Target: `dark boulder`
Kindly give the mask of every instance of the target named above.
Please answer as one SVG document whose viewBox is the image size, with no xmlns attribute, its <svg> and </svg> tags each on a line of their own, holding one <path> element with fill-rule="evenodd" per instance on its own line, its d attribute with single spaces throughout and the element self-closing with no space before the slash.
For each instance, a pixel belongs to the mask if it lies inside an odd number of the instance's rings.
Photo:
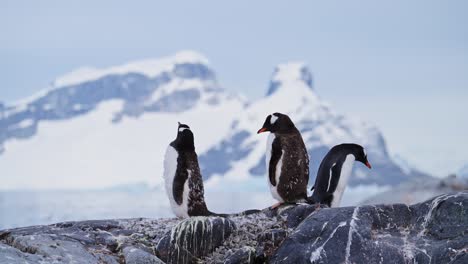
<svg viewBox="0 0 468 264">
<path fill-rule="evenodd" d="M 255 263 L 255 249 L 251 247 L 247 246 L 245 246 L 238 250 L 227 258 L 224 262 L 224 264 L 251 264 Z"/>
<path fill-rule="evenodd" d="M 411 206 L 407 206 L 402 204 L 320 209 L 307 217 L 281 245 L 271 259 L 271 263 L 416 263 L 450 263 L 461 262 L 467 258 L 466 246 L 468 242 L 467 232 L 468 228 L 468 193 L 459 193 L 454 195 L 443 195 L 422 203 Z"/>
<path fill-rule="evenodd" d="M 163 264 L 165 263 L 154 255 L 142 249 L 135 247 L 128 246 L 130 247 L 125 247 L 122 251 L 124 258 L 126 264 Z"/>
<path fill-rule="evenodd" d="M 190 263 L 194 262 L 196 258 L 202 257 L 214 251 L 214 249 L 222 244 L 236 228 L 234 222 L 226 218 L 218 217 L 193 217 L 181 221 L 168 232 L 160 241 L 156 249 L 158 256 L 167 263 Z"/>
</svg>

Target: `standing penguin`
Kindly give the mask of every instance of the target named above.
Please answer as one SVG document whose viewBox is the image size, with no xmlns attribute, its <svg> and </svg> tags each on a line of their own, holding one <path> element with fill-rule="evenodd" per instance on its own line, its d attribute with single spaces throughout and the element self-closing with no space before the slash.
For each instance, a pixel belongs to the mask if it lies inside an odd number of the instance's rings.
<svg viewBox="0 0 468 264">
<path fill-rule="evenodd" d="M 367 155 L 365 150 L 362 146 L 355 144 L 342 144 L 333 147 L 327 154 L 322 161 L 319 168 L 314 186 L 312 187 L 313 193 L 309 200 L 311 203 L 324 204 L 330 207 L 338 207 L 340 203 L 342 196 L 350 176 L 354 162 L 357 161 L 361 162 L 371 169 L 371 166 L 367 159 Z"/>
<path fill-rule="evenodd" d="M 193 216 L 201 216 L 214 215 L 207 208 L 204 198 L 204 190 L 202 178 L 199 167 L 197 155 L 195 151 L 194 140 L 194 136 L 188 125 L 179 123 L 177 137 L 168 147 L 166 151 L 164 163 L 164 177 L 166 190 L 172 209 L 176 216 L 183 218 Z"/>
<path fill-rule="evenodd" d="M 307 198 L 307 187 L 309 176 L 309 160 L 306 148 L 300 133 L 288 116 L 280 113 L 273 113 L 267 117 L 262 128 L 257 132 L 260 133 L 269 131 L 270 133 L 267 144 L 266 159 L 266 165 L 269 181 L 270 190 L 272 195 L 280 203 L 273 206 L 272 208 L 276 207 L 282 203 L 292 203 L 305 201 Z"/>
</svg>

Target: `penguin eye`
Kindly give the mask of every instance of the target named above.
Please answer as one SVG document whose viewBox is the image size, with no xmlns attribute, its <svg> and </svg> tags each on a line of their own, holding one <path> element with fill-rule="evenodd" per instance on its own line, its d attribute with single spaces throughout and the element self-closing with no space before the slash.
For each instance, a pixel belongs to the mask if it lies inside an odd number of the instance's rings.
<svg viewBox="0 0 468 264">
<path fill-rule="evenodd" d="M 178 132 L 181 132 L 187 129 L 190 129 L 187 127 L 180 127 L 178 130 Z"/>
</svg>

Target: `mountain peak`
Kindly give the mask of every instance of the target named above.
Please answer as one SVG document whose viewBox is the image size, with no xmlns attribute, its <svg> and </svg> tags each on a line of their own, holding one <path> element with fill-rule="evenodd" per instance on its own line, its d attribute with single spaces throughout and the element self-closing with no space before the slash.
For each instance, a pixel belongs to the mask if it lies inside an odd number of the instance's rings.
<svg viewBox="0 0 468 264">
<path fill-rule="evenodd" d="M 105 68 L 84 67 L 70 72 L 56 79 L 53 84 L 54 87 L 60 87 L 79 84 L 84 82 L 93 81 L 107 75 L 118 75 L 130 73 L 139 73 L 150 77 L 154 77 L 166 71 L 172 71 L 177 64 L 196 64 L 209 65 L 208 59 L 203 55 L 197 52 L 189 50 L 184 50 L 178 52 L 171 56 L 155 59 L 147 59 L 130 62 L 122 65 Z"/>
<path fill-rule="evenodd" d="M 271 80 L 269 89 L 268 90 L 267 95 L 270 95 L 276 91 L 281 85 L 285 84 L 304 83 L 308 88 L 313 89 L 313 77 L 311 72 L 307 66 L 304 62 L 289 62 L 287 63 L 280 64 L 276 66 Z"/>
</svg>

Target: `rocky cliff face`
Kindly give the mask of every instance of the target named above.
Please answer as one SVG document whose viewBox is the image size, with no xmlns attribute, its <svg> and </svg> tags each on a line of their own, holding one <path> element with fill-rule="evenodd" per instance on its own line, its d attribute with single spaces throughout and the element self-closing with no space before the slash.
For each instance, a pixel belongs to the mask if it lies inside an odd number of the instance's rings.
<svg viewBox="0 0 468 264">
<path fill-rule="evenodd" d="M 46 226 L 29 227 L 0 231 L 0 263 L 187 263 L 203 262 L 210 263 L 414 263 L 468 263 L 468 191 L 455 194 L 439 196 L 425 202 L 409 206 L 401 204 L 317 209 L 315 205 L 304 204 L 284 206 L 274 210 L 253 211 L 225 218 L 213 217 L 195 217 L 183 220 L 171 219 L 136 219 L 69 222 Z"/>
</svg>

